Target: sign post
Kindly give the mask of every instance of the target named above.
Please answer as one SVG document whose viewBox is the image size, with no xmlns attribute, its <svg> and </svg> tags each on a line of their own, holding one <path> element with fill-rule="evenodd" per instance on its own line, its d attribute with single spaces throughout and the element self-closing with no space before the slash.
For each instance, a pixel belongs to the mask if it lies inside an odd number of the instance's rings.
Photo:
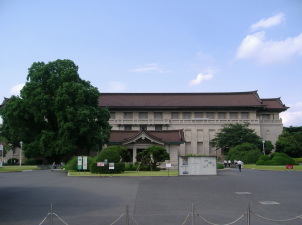
<svg viewBox="0 0 302 225">
<path fill-rule="evenodd" d="M 78 161 L 77 166 L 79 171 L 83 169 L 83 160 L 82 156 L 78 156 Z"/>
<path fill-rule="evenodd" d="M 83 169 L 84 171 L 87 170 L 87 156 L 83 156 Z"/>
<path fill-rule="evenodd" d="M 3 145 L 4 144 L 0 143 L 0 167 L 3 167 L 3 160 L 4 162 L 3 157 L 4 153 L 3 152 Z"/>
</svg>

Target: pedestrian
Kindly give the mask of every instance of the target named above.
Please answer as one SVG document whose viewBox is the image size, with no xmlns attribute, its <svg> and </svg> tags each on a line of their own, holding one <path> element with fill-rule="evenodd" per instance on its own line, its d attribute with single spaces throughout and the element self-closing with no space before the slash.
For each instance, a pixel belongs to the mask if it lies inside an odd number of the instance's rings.
<svg viewBox="0 0 302 225">
<path fill-rule="evenodd" d="M 228 160 L 228 165 L 230 169 L 231 164 L 231 160 Z"/>
<path fill-rule="evenodd" d="M 225 159 L 224 161 L 224 167 L 228 166 L 227 165 L 227 161 Z"/>
<path fill-rule="evenodd" d="M 238 160 L 237 162 L 240 173 L 241 172 L 241 168 L 243 163 L 241 160 Z"/>
</svg>

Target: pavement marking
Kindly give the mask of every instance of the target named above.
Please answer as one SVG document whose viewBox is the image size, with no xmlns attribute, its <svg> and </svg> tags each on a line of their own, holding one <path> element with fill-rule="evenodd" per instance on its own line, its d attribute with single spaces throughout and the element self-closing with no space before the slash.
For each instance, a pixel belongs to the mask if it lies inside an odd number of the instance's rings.
<svg viewBox="0 0 302 225">
<path fill-rule="evenodd" d="M 234 192 L 237 194 L 252 194 L 249 192 Z"/>
<path fill-rule="evenodd" d="M 260 201 L 259 203 L 266 205 L 269 205 L 280 204 L 280 203 L 273 201 Z"/>
</svg>

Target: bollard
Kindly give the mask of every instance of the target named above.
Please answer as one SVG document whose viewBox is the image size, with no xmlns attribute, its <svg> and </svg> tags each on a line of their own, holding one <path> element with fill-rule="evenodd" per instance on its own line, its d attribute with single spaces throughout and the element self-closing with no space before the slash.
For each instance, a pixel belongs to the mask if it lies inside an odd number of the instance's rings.
<svg viewBox="0 0 302 225">
<path fill-rule="evenodd" d="M 195 225 L 195 208 L 193 203 L 192 206 L 192 225 Z"/>
<path fill-rule="evenodd" d="M 126 225 L 129 225 L 129 208 L 127 204 L 126 207 Z"/>
<path fill-rule="evenodd" d="M 248 204 L 247 211 L 247 225 L 250 225 L 250 204 Z"/>
</svg>

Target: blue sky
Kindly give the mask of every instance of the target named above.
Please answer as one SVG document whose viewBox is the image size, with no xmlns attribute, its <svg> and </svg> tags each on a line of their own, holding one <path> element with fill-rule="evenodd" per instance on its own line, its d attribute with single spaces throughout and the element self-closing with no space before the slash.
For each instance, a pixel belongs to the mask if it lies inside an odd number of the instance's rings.
<svg viewBox="0 0 302 225">
<path fill-rule="evenodd" d="M 261 98 L 272 98 L 279 97 L 290 109 L 281 115 L 285 126 L 302 126 L 302 75 L 302 1 L 298 0 L 187 0 L 43 0 L 0 0 L 0 72 L 1 76 L 0 101 L 12 95 L 17 95 L 26 81 L 27 69 L 36 61 L 50 62 L 59 59 L 72 59 L 79 67 L 80 78 L 89 81 L 102 92 L 236 92 L 257 90 Z"/>
</svg>

